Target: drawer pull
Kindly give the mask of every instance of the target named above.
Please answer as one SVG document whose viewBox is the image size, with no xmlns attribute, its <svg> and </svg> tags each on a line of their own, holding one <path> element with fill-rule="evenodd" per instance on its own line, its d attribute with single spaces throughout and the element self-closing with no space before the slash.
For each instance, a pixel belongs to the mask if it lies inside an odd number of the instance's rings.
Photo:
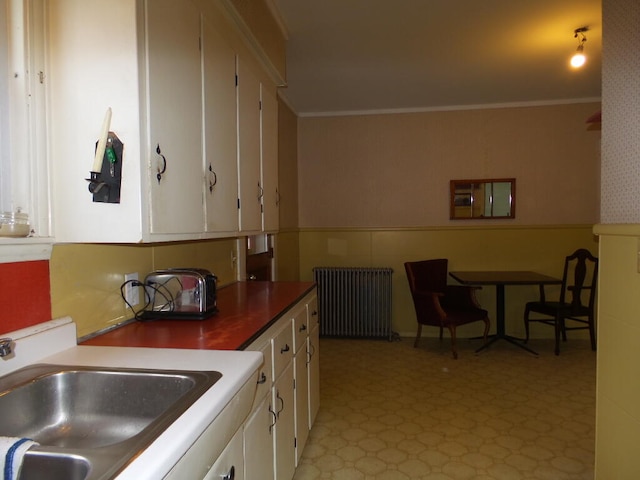
<svg viewBox="0 0 640 480">
<path fill-rule="evenodd" d="M 307 328 L 306 324 L 302 324 L 299 329 L 300 332 L 303 332 L 307 330 Z"/>
<path fill-rule="evenodd" d="M 235 467 L 233 466 L 231 466 L 231 468 L 227 474 L 224 474 L 220 476 L 222 480 L 234 480 L 235 478 Z"/>
<path fill-rule="evenodd" d="M 285 344 L 285 345 L 280 351 L 282 355 L 284 353 L 290 351 L 290 348 L 288 344 Z"/>
<path fill-rule="evenodd" d="M 257 384 L 264 384 L 266 382 L 267 378 L 264 372 L 261 372 L 261 375 L 258 381 L 257 380 Z"/>
</svg>

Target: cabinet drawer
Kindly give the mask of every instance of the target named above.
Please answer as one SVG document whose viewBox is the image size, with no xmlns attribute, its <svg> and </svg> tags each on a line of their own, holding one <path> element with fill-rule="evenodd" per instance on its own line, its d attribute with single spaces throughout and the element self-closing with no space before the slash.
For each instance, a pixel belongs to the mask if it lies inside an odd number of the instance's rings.
<svg viewBox="0 0 640 480">
<path fill-rule="evenodd" d="M 273 376 L 274 382 L 279 377 L 280 373 L 284 370 L 288 363 L 292 360 L 294 351 L 293 348 L 293 338 L 291 324 L 287 321 L 282 329 L 275 335 L 272 341 L 273 347 Z"/>
<path fill-rule="evenodd" d="M 309 327 L 307 317 L 307 312 L 304 305 L 300 308 L 294 310 L 292 320 L 294 352 L 298 352 L 301 348 L 305 346 L 309 330 Z"/>
</svg>

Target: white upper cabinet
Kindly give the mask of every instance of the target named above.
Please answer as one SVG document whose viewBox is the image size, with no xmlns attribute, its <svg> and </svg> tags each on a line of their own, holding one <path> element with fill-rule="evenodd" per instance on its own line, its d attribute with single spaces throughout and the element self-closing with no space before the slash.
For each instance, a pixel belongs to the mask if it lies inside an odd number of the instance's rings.
<svg viewBox="0 0 640 480">
<path fill-rule="evenodd" d="M 146 76 L 146 99 L 150 137 L 151 233 L 169 234 L 198 233 L 204 231 L 203 184 L 202 82 L 200 44 L 200 14 L 191 2 L 176 2 L 172 0 L 153 0 L 146 3 L 145 14 L 147 47 L 146 56 L 148 68 Z"/>
<path fill-rule="evenodd" d="M 56 241 L 128 243 L 171 241 L 234 236 L 240 232 L 262 232 L 262 210 L 260 84 L 256 60 L 247 53 L 240 36 L 227 27 L 221 27 L 225 17 L 214 4 L 168 0 L 57 0 L 47 3 L 48 90 L 50 111 L 48 117 L 50 164 L 52 179 L 52 223 Z M 110 129 L 123 144 L 123 153 L 116 161 L 122 172 L 119 203 L 94 202 L 88 181 L 107 108 L 112 110 Z M 116 21 L 105 22 L 105 12 Z M 238 51 L 245 57 L 237 62 Z"/>
<path fill-rule="evenodd" d="M 238 116 L 238 162 L 239 184 L 240 230 L 245 233 L 262 232 L 262 203 L 263 189 L 261 179 L 260 157 L 261 153 L 260 140 L 260 82 L 243 59 L 238 56 L 237 69 L 238 80 L 237 94 Z"/>
<path fill-rule="evenodd" d="M 202 99 L 200 49 L 200 15 L 190 2 L 117 0 L 58 0 L 48 4 L 49 24 L 51 167 L 53 179 L 53 221 L 56 240 L 64 242 L 125 242 L 130 243 L 198 238 L 204 230 L 202 127 Z M 117 158 L 122 175 L 119 203 L 94 202 L 86 180 L 92 168 L 95 148 L 108 107 L 112 110 L 110 129 L 123 144 L 123 154 Z M 114 20 L 105 29 L 105 11 Z"/>
<path fill-rule="evenodd" d="M 276 232 L 279 228 L 279 205 L 280 199 L 278 187 L 278 107 L 275 89 L 262 84 L 261 89 L 261 170 L 262 184 L 264 192 L 262 200 L 263 206 L 263 232 Z"/>
<path fill-rule="evenodd" d="M 212 27 L 204 18 L 202 31 L 204 98 L 205 190 L 206 227 L 207 232 L 238 232 L 238 181 L 237 158 L 237 119 L 236 96 L 236 60 L 235 53 L 225 40 Z"/>
</svg>

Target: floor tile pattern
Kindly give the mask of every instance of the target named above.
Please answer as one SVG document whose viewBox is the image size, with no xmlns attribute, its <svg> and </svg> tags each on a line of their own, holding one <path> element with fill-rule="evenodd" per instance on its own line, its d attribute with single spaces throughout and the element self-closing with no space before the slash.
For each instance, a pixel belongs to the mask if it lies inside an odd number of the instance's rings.
<svg viewBox="0 0 640 480">
<path fill-rule="evenodd" d="M 418 349 L 413 347 L 413 340 L 406 338 L 397 341 L 333 339 L 323 338 L 320 343 L 321 387 L 321 407 L 294 480 L 394 480 L 417 479 L 442 480 L 594 480 L 595 396 L 596 353 L 590 350 L 586 340 L 570 340 L 563 345 L 560 356 L 553 355 L 553 341 L 535 340 L 529 345 L 540 353 L 538 358 L 502 340 L 479 354 L 474 353 L 478 341 L 459 339 L 459 360 L 451 358 L 448 340 L 424 339 Z"/>
</svg>

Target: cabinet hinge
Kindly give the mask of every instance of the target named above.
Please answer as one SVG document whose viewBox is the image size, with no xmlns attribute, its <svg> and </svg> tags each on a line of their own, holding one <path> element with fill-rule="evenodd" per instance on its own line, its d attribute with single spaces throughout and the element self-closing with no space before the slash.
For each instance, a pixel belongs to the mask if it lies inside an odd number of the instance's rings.
<svg viewBox="0 0 640 480">
<path fill-rule="evenodd" d="M 262 111 L 262 102 L 260 99 L 259 104 L 259 110 Z"/>
<path fill-rule="evenodd" d="M 239 75 L 235 74 L 235 85 L 237 88 L 238 84 L 238 76 Z"/>
<path fill-rule="evenodd" d="M 297 438 L 294 438 L 294 448 L 297 448 Z"/>
<path fill-rule="evenodd" d="M 240 209 L 240 200 L 238 197 L 237 202 L 237 208 Z"/>
</svg>

